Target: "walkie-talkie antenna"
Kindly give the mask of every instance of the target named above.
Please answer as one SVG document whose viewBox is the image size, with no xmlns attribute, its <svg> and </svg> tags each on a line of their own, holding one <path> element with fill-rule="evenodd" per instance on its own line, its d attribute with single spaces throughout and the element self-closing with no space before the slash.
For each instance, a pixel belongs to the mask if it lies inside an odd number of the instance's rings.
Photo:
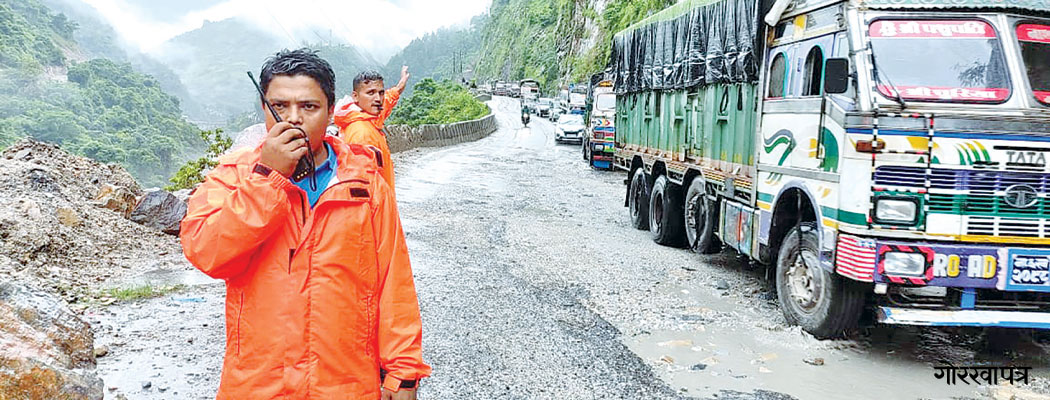
<svg viewBox="0 0 1050 400">
<path fill-rule="evenodd" d="M 313 173 L 315 169 L 314 160 L 314 156 L 310 147 L 309 139 L 304 131 L 303 139 L 307 142 L 307 156 L 300 159 L 295 170 L 292 175 L 292 179 L 296 181 L 300 181 L 308 176 L 311 178 L 310 187 L 312 191 L 317 191 L 317 185 L 316 177 Z M 249 70 L 247 74 L 253 83 L 258 92 L 263 103 L 269 110 L 276 122 L 282 122 L 282 119 L 270 102 L 265 97 L 263 90 L 253 75 Z M 296 129 L 302 130 L 296 126 Z"/>
</svg>

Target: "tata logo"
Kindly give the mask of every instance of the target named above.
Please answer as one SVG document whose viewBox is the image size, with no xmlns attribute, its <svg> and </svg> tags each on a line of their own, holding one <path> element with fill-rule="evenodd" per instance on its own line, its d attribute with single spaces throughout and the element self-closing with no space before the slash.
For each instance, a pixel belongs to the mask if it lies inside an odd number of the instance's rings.
<svg viewBox="0 0 1050 400">
<path fill-rule="evenodd" d="M 1036 189 L 1028 185 L 1014 185 L 1006 188 L 1004 199 L 1007 204 L 1015 208 L 1027 208 L 1031 207 L 1037 203 L 1039 194 Z"/>
<path fill-rule="evenodd" d="M 1035 166 L 1039 166 L 1041 167 L 1046 165 L 1045 153 L 1030 151 L 1007 151 L 1008 161 L 1012 164 L 1017 164 Z"/>
</svg>

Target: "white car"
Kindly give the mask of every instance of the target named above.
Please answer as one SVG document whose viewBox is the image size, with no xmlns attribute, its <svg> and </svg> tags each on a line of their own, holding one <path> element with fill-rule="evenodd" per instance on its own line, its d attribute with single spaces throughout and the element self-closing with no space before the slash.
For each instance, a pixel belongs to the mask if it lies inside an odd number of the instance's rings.
<svg viewBox="0 0 1050 400">
<path fill-rule="evenodd" d="M 556 124 L 556 143 L 569 142 L 582 143 L 584 133 L 586 128 L 584 122 L 583 115 L 577 114 L 561 114 Z"/>
</svg>

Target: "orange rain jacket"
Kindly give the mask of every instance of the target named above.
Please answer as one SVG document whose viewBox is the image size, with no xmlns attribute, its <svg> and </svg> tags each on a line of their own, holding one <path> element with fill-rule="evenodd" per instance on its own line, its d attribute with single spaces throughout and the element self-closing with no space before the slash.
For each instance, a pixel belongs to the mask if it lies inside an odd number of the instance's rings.
<svg viewBox="0 0 1050 400">
<path fill-rule="evenodd" d="M 387 89 L 383 102 L 383 109 L 379 115 L 372 115 L 364 112 L 354 102 L 335 110 L 334 122 L 342 132 L 342 138 L 348 143 L 354 143 L 378 148 L 382 152 L 381 165 L 381 172 L 383 177 L 391 187 L 395 186 L 393 166 L 387 141 L 383 130 L 385 122 L 400 99 L 400 92 L 393 89 Z"/>
<path fill-rule="evenodd" d="M 380 399 L 380 386 L 396 391 L 402 380 L 417 380 L 430 374 L 430 367 L 423 363 L 421 353 L 421 319 L 407 249 L 392 190 L 377 174 L 374 152 L 362 146 L 346 144 L 336 137 L 325 137 L 337 156 L 337 172 L 311 211 L 305 192 L 280 174 L 258 164 L 261 146 L 226 155 L 189 200 L 188 212 L 180 227 L 185 257 L 208 276 L 226 280 L 226 349 L 218 399 Z M 380 368 L 389 372 L 381 384 Z"/>
</svg>

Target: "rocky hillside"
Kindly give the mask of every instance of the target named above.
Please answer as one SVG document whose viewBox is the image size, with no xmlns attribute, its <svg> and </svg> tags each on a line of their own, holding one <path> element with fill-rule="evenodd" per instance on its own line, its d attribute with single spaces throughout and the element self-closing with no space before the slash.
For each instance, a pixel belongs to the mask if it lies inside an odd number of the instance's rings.
<svg viewBox="0 0 1050 400">
<path fill-rule="evenodd" d="M 558 86 L 584 81 L 592 74 L 605 69 L 611 49 L 611 38 L 617 32 L 655 12 L 673 4 L 676 0 L 494 0 L 490 10 L 489 22 L 484 29 L 479 60 L 476 69 L 476 78 L 480 81 L 493 79 L 516 80 L 527 78 L 537 79 L 549 91 Z"/>
<path fill-rule="evenodd" d="M 50 399 L 103 400 L 103 383 L 96 372 L 96 357 L 106 355 L 106 347 L 96 348 L 91 326 L 82 319 L 80 313 L 89 305 L 108 305 L 114 300 L 108 297 L 106 288 L 115 288 L 130 277 L 164 267 L 188 268 L 176 238 L 130 220 L 143 215 L 143 208 L 160 192 L 145 192 L 121 166 L 103 164 L 65 152 L 55 145 L 24 138 L 0 153 L 0 278 L 0 371 L 0 399 Z"/>
</svg>

